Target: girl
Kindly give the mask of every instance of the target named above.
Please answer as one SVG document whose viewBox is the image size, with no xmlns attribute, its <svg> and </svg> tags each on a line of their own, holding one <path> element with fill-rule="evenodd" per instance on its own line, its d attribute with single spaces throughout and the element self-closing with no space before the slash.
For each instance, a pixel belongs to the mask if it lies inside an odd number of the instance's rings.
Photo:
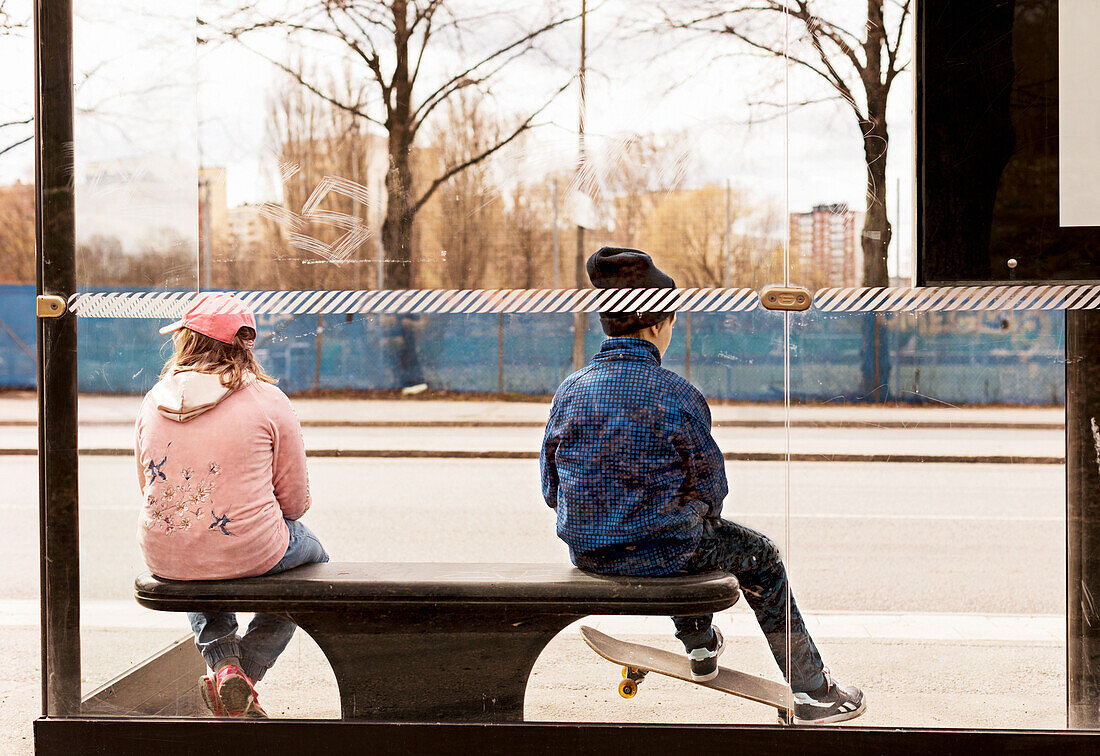
<svg viewBox="0 0 1100 756">
<path fill-rule="evenodd" d="M 136 425 L 136 457 L 144 501 L 138 537 L 146 565 L 158 577 L 179 580 L 219 580 L 278 573 L 306 563 L 327 562 L 329 557 L 315 535 L 298 520 L 311 506 L 301 428 L 287 397 L 261 369 L 252 352 L 257 333 L 255 318 L 245 303 L 226 293 L 203 295 L 181 320 L 161 329 L 160 333 L 173 333 L 174 352 L 153 389 L 144 398 Z M 198 647 L 212 673 L 199 681 L 204 701 L 214 715 L 265 717 L 254 688 L 289 642 L 296 626 L 286 618 L 258 613 L 240 637 L 235 613 L 188 613 Z"/>
</svg>

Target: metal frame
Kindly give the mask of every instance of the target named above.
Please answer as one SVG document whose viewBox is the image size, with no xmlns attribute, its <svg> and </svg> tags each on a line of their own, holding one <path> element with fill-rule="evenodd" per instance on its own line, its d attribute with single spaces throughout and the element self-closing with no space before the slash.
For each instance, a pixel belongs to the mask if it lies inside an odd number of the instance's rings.
<svg viewBox="0 0 1100 756">
<path fill-rule="evenodd" d="M 796 753 L 864 751 L 889 752 L 902 748 L 940 753 L 1024 752 L 1057 749 L 1064 753 L 1095 753 L 1100 732 L 1073 732 L 875 729 L 852 727 L 834 729 L 710 726 L 621 726 L 606 724 L 405 724 L 318 720 L 260 722 L 146 719 L 101 719 L 80 716 L 79 555 L 77 493 L 77 348 L 75 315 L 67 312 L 39 319 L 37 345 L 42 623 L 41 628 L 43 718 L 35 722 L 36 746 L 41 753 L 146 753 L 152 741 L 160 754 L 192 753 L 197 743 L 216 744 L 215 752 L 269 750 L 308 740 L 315 749 L 358 747 L 369 741 L 378 753 L 434 751 L 445 741 L 450 751 L 592 752 L 614 749 L 681 750 L 686 746 Z M 37 294 L 58 296 L 67 302 L 76 291 L 73 133 L 72 0 L 34 0 Z M 1100 679 L 1095 622 L 1083 624 L 1079 597 L 1098 594 L 1100 527 L 1093 452 L 1096 433 L 1090 419 L 1100 414 L 1097 386 L 1100 367 L 1100 330 L 1092 313 L 1077 313 L 1071 321 L 1066 376 L 1075 388 L 1067 399 L 1067 428 L 1075 428 L 1068 440 L 1069 497 L 1071 718 L 1072 726 L 1097 727 L 1096 695 Z M 1084 713 L 1075 721 L 1075 706 Z"/>
<path fill-rule="evenodd" d="M 77 337 L 75 313 L 66 310 L 58 316 L 39 317 L 37 330 L 40 560 L 42 613 L 41 617 L 42 689 L 43 713 L 48 716 L 68 716 L 80 713 L 79 560 L 77 410 Z M 35 104 L 35 165 L 37 296 L 57 296 L 66 302 L 76 291 L 73 129 L 72 0 L 36 0 L 34 6 Z"/>
<path fill-rule="evenodd" d="M 154 747 L 158 756 L 191 755 L 198 749 L 221 754 L 285 752 L 288 745 L 309 743 L 309 753 L 415 754 L 444 752 L 452 754 L 657 754 L 697 752 L 732 754 L 762 753 L 773 754 L 920 753 L 967 756 L 986 753 L 1095 754 L 1100 746 L 1100 734 L 1076 732 L 983 731 L 938 729 L 836 728 L 763 726 L 564 724 L 539 723 L 499 724 L 382 723 L 333 720 L 269 720 L 265 721 L 138 719 L 84 719 L 36 721 L 35 736 L 40 754 L 80 753 L 145 756 Z"/>
</svg>

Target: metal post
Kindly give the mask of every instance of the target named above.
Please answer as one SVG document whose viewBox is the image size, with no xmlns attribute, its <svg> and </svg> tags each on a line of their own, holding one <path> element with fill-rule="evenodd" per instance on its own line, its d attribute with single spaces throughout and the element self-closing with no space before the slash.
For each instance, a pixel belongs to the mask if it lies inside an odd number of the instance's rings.
<svg viewBox="0 0 1100 756">
<path fill-rule="evenodd" d="M 559 204 L 559 199 L 558 182 L 556 178 L 552 180 L 553 200 L 553 227 L 552 231 L 553 247 L 553 289 L 560 289 L 560 263 L 559 240 L 558 224 Z"/>
<path fill-rule="evenodd" d="M 380 181 L 379 188 L 377 206 L 377 237 L 376 252 L 377 256 L 376 265 L 376 290 L 384 290 L 384 264 L 385 252 L 382 232 L 384 221 L 384 214 L 383 205 L 381 199 L 383 192 L 383 185 Z"/>
<path fill-rule="evenodd" d="M 212 277 L 211 270 L 213 257 L 212 242 L 211 191 L 211 182 L 209 176 L 205 176 L 200 173 L 199 179 L 200 199 L 199 215 L 200 225 L 199 258 L 199 280 L 202 290 L 210 290 Z"/>
<path fill-rule="evenodd" d="M 578 186 L 578 191 L 588 191 L 584 176 L 586 157 L 585 134 L 586 89 L 586 0 L 581 0 L 581 30 L 579 75 L 578 79 L 579 91 L 579 116 L 578 169 L 581 179 Z M 574 315 L 574 331 L 572 361 L 573 371 L 579 370 L 585 363 L 584 339 L 587 322 L 587 313 L 577 312 Z M 585 228 L 579 221 L 576 226 L 577 243 L 576 250 L 575 283 L 577 289 L 583 288 L 586 276 L 585 265 Z"/>
<path fill-rule="evenodd" d="M 731 187 L 730 182 L 727 178 L 726 187 L 726 219 L 724 241 L 724 287 L 729 288 L 731 284 L 731 257 L 732 253 L 731 246 Z"/>
<path fill-rule="evenodd" d="M 901 259 L 900 236 L 901 221 L 900 214 L 900 177 L 896 180 L 895 203 L 895 217 L 896 221 L 894 237 L 895 243 L 895 254 L 896 258 L 895 273 L 897 277 L 899 286 L 904 285 L 904 281 L 902 281 Z"/>
<path fill-rule="evenodd" d="M 690 382 L 691 378 L 691 341 L 692 313 L 689 311 L 685 313 L 685 379 Z"/>
<path fill-rule="evenodd" d="M 67 310 L 59 317 L 40 317 L 37 325 L 40 561 L 41 589 L 42 714 L 54 717 L 80 714 L 79 560 L 77 418 L 77 333 L 75 315 Z M 37 0 L 34 4 L 36 229 L 38 295 L 56 295 L 67 301 L 76 290 L 73 131 L 72 0 Z"/>
<path fill-rule="evenodd" d="M 1093 729 L 1100 727 L 1100 312 L 1068 310 L 1066 314 L 1066 381 L 1067 609 L 1067 723 L 1070 728 Z"/>
<path fill-rule="evenodd" d="M 498 322 L 498 394 L 504 394 L 504 314 L 500 312 Z"/>
<path fill-rule="evenodd" d="M 322 357 L 322 348 L 324 324 L 322 312 L 317 314 L 317 327 L 315 339 L 315 363 L 314 390 L 319 391 L 321 387 Z"/>
</svg>

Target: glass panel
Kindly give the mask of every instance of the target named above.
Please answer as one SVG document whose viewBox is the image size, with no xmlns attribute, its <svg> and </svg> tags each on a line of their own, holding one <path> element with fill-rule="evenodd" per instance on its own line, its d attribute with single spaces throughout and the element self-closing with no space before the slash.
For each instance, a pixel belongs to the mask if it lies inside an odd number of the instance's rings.
<svg viewBox="0 0 1100 756">
<path fill-rule="evenodd" d="M 904 727 L 1060 728 L 1066 725 L 1065 375 L 1063 313 L 1049 310 L 884 312 L 823 312 L 817 309 L 792 319 L 790 568 L 800 605 L 807 608 L 808 627 L 838 682 L 861 686 L 869 700 L 865 724 Z M 1009 716 L 999 704 L 1007 689 L 1033 703 Z M 868 379 L 874 380 L 878 401 L 868 401 Z M 869 357 L 862 345 L 879 345 Z"/>
<path fill-rule="evenodd" d="M 591 358 L 604 340 L 596 308 L 549 289 L 588 288 L 582 261 L 604 243 L 649 249 L 682 287 L 755 287 L 782 277 L 779 137 L 728 120 L 720 102 L 736 88 L 723 65 L 685 81 L 623 30 L 639 20 L 630 3 L 589 8 L 583 44 L 575 7 L 535 7 L 519 3 L 464 4 L 435 26 L 412 92 L 413 121 L 391 126 L 363 40 L 376 40 L 383 79 L 396 69 L 393 39 L 377 37 L 376 19 L 351 2 L 315 18 L 307 7 L 237 9 L 228 3 L 202 2 L 168 12 L 141 3 L 80 6 L 76 54 L 81 103 L 77 142 L 80 314 L 82 611 L 86 693 L 188 634 L 184 617 L 135 605 L 133 578 L 146 569 L 133 536 L 141 510 L 143 526 L 231 531 L 215 509 L 184 497 L 223 483 L 230 465 L 187 467 L 145 449 L 138 464 L 157 501 L 143 503 L 135 485 L 133 422 L 173 348 L 157 328 L 184 313 L 194 292 L 235 291 L 256 310 L 258 336 L 252 353 L 287 395 L 302 424 L 314 506 L 304 520 L 337 561 L 567 563 L 567 551 L 554 534 L 554 513 L 541 502 L 537 457 L 552 394 L 564 378 Z M 750 307 L 752 297 L 741 289 L 724 307 L 683 313 L 664 365 L 696 383 L 714 403 L 715 430 L 740 496 L 752 502 L 745 521 L 770 532 L 782 531 L 781 319 Z M 554 640 L 537 663 L 526 697 L 528 719 L 774 722 L 774 711 L 752 703 L 699 707 L 701 690 L 653 680 L 649 704 L 627 703 L 614 694 L 619 672 L 584 646 L 574 627 Z M 334 673 L 312 637 L 298 632 L 261 688 L 270 715 L 321 718 L 341 715 Z M 717 617 L 740 668 L 776 680 L 774 665 L 744 602 Z M 588 622 L 621 638 L 681 652 L 666 618 L 592 617 Z M 677 39 L 701 59 L 712 49 L 706 38 L 664 26 L 649 31 Z M 579 686 L 609 705 L 575 710 L 563 704 L 561 692 Z M 765 460 L 738 440 L 745 423 L 766 427 Z M 586 79 L 587 110 L 576 107 L 577 61 L 582 43 L 593 74 Z M 150 713 L 115 696 L 98 696 L 95 710 L 118 714 Z M 539 31 L 532 53 L 514 58 L 510 42 Z M 181 714 L 203 714 L 196 692 Z M 424 14 L 440 4 L 412 4 Z"/>
<path fill-rule="evenodd" d="M 1028 123 L 1033 114 L 1054 112 L 1035 81 L 1053 59 L 1020 54 L 1041 37 L 1050 42 L 1054 3 L 1015 3 L 994 10 L 925 1 L 913 11 L 922 13 L 922 163 L 917 171 L 908 136 L 914 128 L 911 72 L 890 70 L 914 53 L 910 4 L 834 3 L 822 19 L 788 18 L 790 280 L 817 290 L 812 310 L 788 316 L 789 529 L 784 547 L 792 583 L 809 632 L 838 684 L 860 686 L 869 701 L 859 724 L 896 727 L 1065 728 L 1067 721 L 1066 365 L 1065 306 L 1091 306 L 1092 290 L 1063 287 L 1007 289 L 884 289 L 909 284 L 914 249 L 921 243 L 935 254 L 941 280 L 989 280 L 990 269 L 1017 255 L 1031 274 L 993 273 L 993 279 L 1041 278 L 1060 265 L 1025 238 L 1045 225 L 1018 221 L 1034 212 L 1051 219 L 1050 172 L 1020 169 L 1058 141 L 1036 136 L 1055 121 Z M 1019 64 L 1011 93 L 1012 129 L 987 128 L 979 145 L 967 120 L 997 119 L 1009 90 L 987 84 L 1005 72 L 998 62 L 1011 47 Z M 830 112 L 802 105 L 824 78 L 847 96 Z M 940 243 L 945 234 L 996 242 L 999 257 Z M 1009 143 L 998 137 L 1014 130 L 1017 151 L 1009 163 L 983 160 Z M 1028 209 L 1011 217 L 1011 194 L 1030 185 Z M 1035 704 L 1004 717 L 1006 692 Z M 924 205 L 914 231 L 910 188 L 917 187 Z M 1001 175 L 1000 188 L 993 194 L 967 184 Z M 966 160 L 956 160 L 945 144 L 967 142 Z M 879 52 L 880 71 L 856 77 L 875 62 L 868 49 Z M 962 214 L 947 222 L 941 210 L 949 205 Z M 973 274 L 943 274 L 955 262 Z M 812 212 L 804 194 L 818 192 Z M 791 644 L 799 647 L 798 627 L 792 627 Z M 842 274 L 849 259 L 856 276 Z"/>
<path fill-rule="evenodd" d="M 77 84 L 75 134 L 76 177 L 77 281 L 80 292 L 193 291 L 197 283 L 197 170 L 199 165 L 196 135 L 194 48 L 194 7 L 186 4 L 156 9 L 139 2 L 79 2 L 74 21 L 74 74 Z M 145 569 L 136 537 L 140 496 L 133 452 L 133 424 L 142 395 L 155 381 L 164 362 L 167 337 L 155 332 L 162 321 L 128 317 L 134 313 L 122 306 L 109 318 L 78 318 L 78 368 L 80 437 L 81 651 L 83 693 L 85 697 L 184 636 L 187 627 L 180 617 L 146 611 L 133 601 L 133 579 Z M 135 699 L 132 690 L 94 697 L 95 712 L 127 714 L 136 701 L 154 696 L 158 688 L 146 679 L 147 695 Z"/>
</svg>

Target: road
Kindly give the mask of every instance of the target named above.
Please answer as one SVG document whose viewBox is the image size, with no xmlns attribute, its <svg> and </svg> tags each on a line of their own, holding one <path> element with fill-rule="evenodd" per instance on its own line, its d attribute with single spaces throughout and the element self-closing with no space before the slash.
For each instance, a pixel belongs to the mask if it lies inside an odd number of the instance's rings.
<svg viewBox="0 0 1100 756">
<path fill-rule="evenodd" d="M 1065 710 L 1065 468 L 1058 464 L 838 462 L 833 463 L 729 462 L 726 467 L 732 490 L 724 514 L 770 535 L 784 551 L 796 595 L 830 666 L 840 679 L 864 685 L 872 702 L 865 724 L 918 726 L 1061 727 Z M 534 459 L 310 459 L 315 506 L 306 518 L 336 560 L 564 562 L 568 554 L 554 535 L 554 514 L 541 500 Z M 132 577 L 143 569 L 135 538 L 139 500 L 132 457 L 86 455 L 80 462 L 82 599 L 85 687 L 94 687 L 187 630 L 182 618 L 145 611 L 132 603 Z M 573 631 L 565 631 L 547 650 L 534 671 L 527 703 L 529 718 L 649 721 L 769 721 L 767 712 L 673 681 L 651 681 L 632 703 L 614 695 L 615 671 L 592 656 Z M 16 658 L 0 685 L 1 721 L 24 723 L 37 711 L 37 464 L 34 456 L 4 456 L 0 465 L 7 496 L 0 503 L 1 626 Z M 797 428 L 811 448 L 900 453 L 1047 455 L 1061 455 L 1062 433 L 1049 427 L 992 429 L 973 423 L 949 428 Z M 305 429 L 311 447 L 449 448 L 493 450 L 538 449 L 538 427 L 360 428 L 314 427 Z M 287 716 L 334 716 L 338 713 L 332 676 L 313 643 L 300 633 L 267 682 L 269 709 Z M 717 619 L 732 640 L 726 663 L 775 678 L 776 672 L 743 602 Z M 661 618 L 592 619 L 607 631 L 675 648 L 668 621 Z M 771 449 L 782 428 L 724 428 L 717 429 L 719 444 Z M 99 423 L 81 427 L 81 445 L 113 444 L 130 434 L 102 405 Z M 0 447 L 17 448 L 29 427 L 0 426 Z M 4 752 L 18 752 L 27 736 L 19 723 Z"/>
</svg>

